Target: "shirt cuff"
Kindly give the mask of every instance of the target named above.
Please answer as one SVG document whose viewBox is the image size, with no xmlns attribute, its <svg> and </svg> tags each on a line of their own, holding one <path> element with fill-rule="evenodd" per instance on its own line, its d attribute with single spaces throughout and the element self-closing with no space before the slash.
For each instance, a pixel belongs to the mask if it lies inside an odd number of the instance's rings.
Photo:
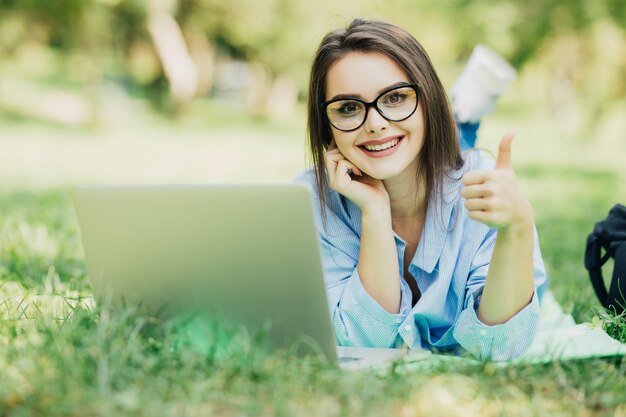
<svg viewBox="0 0 626 417">
<path fill-rule="evenodd" d="M 335 329 L 339 323 L 344 328 L 344 332 L 336 332 L 341 345 L 376 347 L 391 347 L 395 342 L 399 327 L 411 310 L 411 294 L 410 289 L 404 280 L 401 280 L 401 303 L 399 313 L 395 314 L 387 311 L 373 298 L 367 292 L 363 286 L 357 268 L 347 282 L 339 306 L 339 317 L 335 317 Z"/>
<path fill-rule="evenodd" d="M 504 323 L 493 325 L 487 325 L 480 321 L 476 314 L 482 294 L 483 286 L 469 296 L 465 309 L 461 313 L 454 327 L 453 336 L 462 347 L 478 359 L 498 361 L 508 360 L 518 357 L 528 349 L 540 327 L 540 320 L 538 296 L 535 290 L 530 301 L 525 307 Z"/>
</svg>

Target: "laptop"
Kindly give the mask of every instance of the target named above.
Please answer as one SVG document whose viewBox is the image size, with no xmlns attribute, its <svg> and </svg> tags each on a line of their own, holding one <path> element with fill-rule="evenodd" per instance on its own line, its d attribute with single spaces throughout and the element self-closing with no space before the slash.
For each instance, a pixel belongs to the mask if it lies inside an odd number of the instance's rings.
<svg viewBox="0 0 626 417">
<path fill-rule="evenodd" d="M 426 350 L 337 348 L 327 300 L 310 191 L 306 186 L 298 184 L 265 184 L 256 185 L 89 186 L 77 188 L 74 197 L 89 275 L 96 300 L 111 299 L 115 302 L 138 305 L 168 314 L 200 311 L 228 325 L 243 326 L 252 334 L 263 331 L 267 342 L 271 347 L 309 346 L 307 353 L 317 351 L 346 370 L 385 366 L 395 360 L 419 360 L 431 354 Z"/>
</svg>

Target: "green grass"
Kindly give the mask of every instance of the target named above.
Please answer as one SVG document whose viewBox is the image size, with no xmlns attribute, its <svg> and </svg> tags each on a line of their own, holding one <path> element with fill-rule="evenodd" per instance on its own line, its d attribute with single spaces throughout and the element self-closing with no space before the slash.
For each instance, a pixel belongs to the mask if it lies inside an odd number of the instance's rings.
<svg viewBox="0 0 626 417">
<path fill-rule="evenodd" d="M 619 173 L 611 170 L 585 169 L 574 166 L 551 167 L 531 165 L 521 167 L 517 172 L 533 205 L 540 243 L 550 278 L 550 285 L 557 298 L 566 310 L 572 314 L 577 322 L 589 321 L 594 314 L 593 309 L 599 311 L 600 307 L 590 283 L 589 276 L 583 265 L 587 237 L 593 229 L 595 223 L 605 219 L 611 207 L 619 201 L 616 197 L 620 178 Z M 605 278 L 610 278 L 611 271 L 606 268 Z"/>
<path fill-rule="evenodd" d="M 501 368 L 489 363 L 442 362 L 420 370 L 397 366 L 382 372 L 341 372 L 318 358 L 298 358 L 286 351 L 272 352 L 242 329 L 213 326 L 206 332 L 212 348 L 201 353 L 191 342 L 180 344 L 173 323 L 152 321 L 131 310 L 113 311 L 93 304 L 71 200 L 71 189 L 6 192 L 0 201 L 0 416 L 88 416 L 111 415 L 155 416 L 161 415 L 236 416 L 247 415 L 276 416 L 506 416 L 626 416 L 626 368 L 619 359 L 577 361 Z M 516 170 L 534 206 L 541 246 L 555 296 L 578 321 L 590 321 L 597 315 L 614 337 L 626 337 L 626 320 L 602 314 L 582 264 L 586 237 L 596 222 L 604 218 L 616 200 L 614 191 L 621 177 L 615 171 L 563 166 L 523 165 Z"/>
</svg>

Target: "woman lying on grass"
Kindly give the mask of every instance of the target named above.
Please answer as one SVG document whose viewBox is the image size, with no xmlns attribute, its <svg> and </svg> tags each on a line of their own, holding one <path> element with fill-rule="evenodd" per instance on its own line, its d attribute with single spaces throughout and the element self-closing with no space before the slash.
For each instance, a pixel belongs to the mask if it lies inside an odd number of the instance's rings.
<svg viewBox="0 0 626 417">
<path fill-rule="evenodd" d="M 330 32 L 323 40 L 315 56 L 311 73 L 308 108 L 308 131 L 314 167 L 297 178 L 314 189 L 321 247 L 332 318 L 338 344 L 346 346 L 427 348 L 439 350 L 456 350 L 460 346 L 481 359 L 506 360 L 524 353 L 539 328 L 539 297 L 547 281 L 535 233 L 533 211 L 516 180 L 511 161 L 512 133 L 503 136 L 495 164 L 476 150 L 461 154 L 455 122 L 444 89 L 424 49 L 409 33 L 386 22 L 354 20 L 347 29 Z"/>
</svg>

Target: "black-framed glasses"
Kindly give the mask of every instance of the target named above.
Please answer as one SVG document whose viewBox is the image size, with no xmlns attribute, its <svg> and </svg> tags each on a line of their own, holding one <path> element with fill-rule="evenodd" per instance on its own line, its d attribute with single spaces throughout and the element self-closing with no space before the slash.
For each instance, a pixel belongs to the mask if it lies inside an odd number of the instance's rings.
<svg viewBox="0 0 626 417">
<path fill-rule="evenodd" d="M 343 131 L 352 131 L 357 129 L 364 124 L 370 107 L 374 107 L 381 116 L 390 121 L 397 122 L 402 121 L 410 117 L 416 110 L 418 103 L 418 93 L 419 89 L 417 84 L 403 84 L 383 91 L 375 100 L 368 102 L 355 98 L 339 98 L 321 103 L 330 124 L 337 129 Z"/>
</svg>

